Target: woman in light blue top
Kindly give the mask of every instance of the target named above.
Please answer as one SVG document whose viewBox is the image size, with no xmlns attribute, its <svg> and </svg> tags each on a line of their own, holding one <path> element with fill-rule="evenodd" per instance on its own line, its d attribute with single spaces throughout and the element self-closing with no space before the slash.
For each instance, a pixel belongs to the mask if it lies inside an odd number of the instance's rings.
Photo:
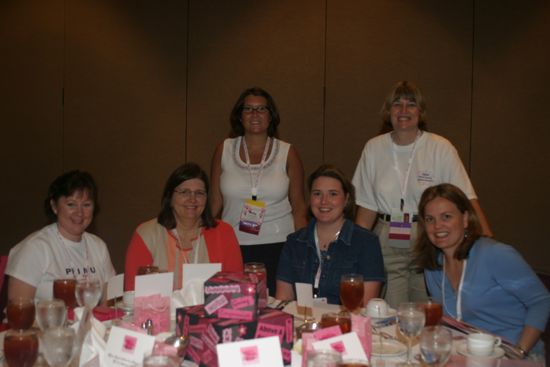
<svg viewBox="0 0 550 367">
<path fill-rule="evenodd" d="M 502 337 L 515 344 L 526 355 L 531 351 L 537 354 L 543 354 L 543 348 L 540 336 L 546 325 L 550 311 L 550 295 L 535 273 L 514 248 L 485 237 L 480 236 L 481 230 L 478 218 L 468 199 L 460 189 L 450 184 L 442 184 L 425 189 L 419 204 L 420 234 L 414 250 L 414 261 L 424 272 L 428 290 L 434 300 L 442 304 L 445 314 Z"/>
</svg>

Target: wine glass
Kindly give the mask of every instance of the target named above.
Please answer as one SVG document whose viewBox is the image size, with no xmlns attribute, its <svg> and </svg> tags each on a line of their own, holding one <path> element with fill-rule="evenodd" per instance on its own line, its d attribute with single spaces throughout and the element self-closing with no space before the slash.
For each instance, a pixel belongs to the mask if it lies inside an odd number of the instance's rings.
<svg viewBox="0 0 550 367">
<path fill-rule="evenodd" d="M 340 287 L 339 293 L 341 301 L 344 306 L 349 312 L 353 312 L 359 309 L 362 303 L 364 294 L 364 287 L 363 276 L 359 274 L 346 274 L 341 276 Z"/>
<path fill-rule="evenodd" d="M 420 334 L 425 323 L 425 315 L 423 305 L 409 302 L 410 303 L 403 303 L 399 305 L 397 313 L 398 326 L 400 331 L 407 339 L 407 361 L 396 366 L 420 366 L 416 363 L 413 363 L 411 350 L 412 348 L 412 340 Z"/>
<path fill-rule="evenodd" d="M 36 320 L 39 327 L 42 331 L 47 330 L 45 329 L 60 327 L 64 325 L 67 317 L 67 313 L 64 302 L 59 299 L 40 299 L 36 304 Z"/>
<path fill-rule="evenodd" d="M 53 285 L 53 294 L 54 298 L 60 299 L 64 301 L 66 307 L 71 309 L 76 307 L 76 299 L 75 294 L 76 280 L 72 278 L 67 279 L 58 279 L 54 280 Z"/>
<path fill-rule="evenodd" d="M 8 366 L 11 367 L 29 367 L 33 366 L 37 359 L 38 355 L 39 344 L 37 335 L 35 331 L 31 329 L 25 330 L 19 330 L 9 329 L 4 336 L 4 356 Z"/>
<path fill-rule="evenodd" d="M 90 310 L 94 308 L 98 303 L 101 298 L 102 294 L 102 285 L 99 279 L 95 278 L 91 278 L 86 278 L 80 279 L 76 282 L 75 291 L 75 296 L 78 303 L 81 307 L 84 307 Z"/>
<path fill-rule="evenodd" d="M 75 341 L 75 331 L 69 327 L 60 327 L 58 328 L 47 329 L 42 333 L 41 340 L 43 349 L 43 353 L 46 360 L 51 367 L 64 367 L 68 366 L 76 352 L 77 347 Z"/>
<path fill-rule="evenodd" d="M 422 359 L 427 365 L 434 366 L 443 366 L 449 358 L 452 346 L 452 335 L 450 331 L 440 326 L 427 326 L 422 331 L 420 339 L 420 348 Z"/>
<path fill-rule="evenodd" d="M 32 327 L 35 317 L 35 309 L 34 300 L 29 298 L 17 297 L 16 298 L 10 299 L 7 305 L 6 313 L 7 319 L 11 329 L 28 329 Z"/>
</svg>

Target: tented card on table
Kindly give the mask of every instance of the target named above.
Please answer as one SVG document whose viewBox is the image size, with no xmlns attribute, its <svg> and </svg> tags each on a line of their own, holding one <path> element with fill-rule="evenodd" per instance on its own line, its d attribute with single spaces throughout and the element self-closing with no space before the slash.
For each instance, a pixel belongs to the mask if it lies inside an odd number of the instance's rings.
<svg viewBox="0 0 550 367">
<path fill-rule="evenodd" d="M 183 285 L 185 285 L 185 282 L 196 279 L 206 280 L 215 274 L 221 271 L 221 263 L 210 263 L 206 264 L 183 264 L 182 275 L 183 273 Z"/>
<path fill-rule="evenodd" d="M 163 296 L 171 297 L 173 289 L 173 272 L 168 272 L 166 273 L 157 273 L 144 275 L 140 275 L 135 277 L 135 297 L 139 297 L 148 296 L 152 295 L 159 294 Z"/>
<path fill-rule="evenodd" d="M 282 356 L 281 349 L 278 336 L 273 336 L 262 338 L 229 343 L 217 344 L 218 367 L 283 367 Z"/>
<path fill-rule="evenodd" d="M 107 344 L 105 357 L 108 366 L 122 366 L 124 367 L 136 365 L 140 366 L 143 362 L 144 355 L 151 354 L 155 342 L 155 338 L 149 335 L 140 333 L 119 327 L 113 326 L 111 330 Z"/>
<path fill-rule="evenodd" d="M 316 350 L 328 349 L 332 349 L 342 354 L 343 359 L 355 359 L 368 360 L 358 337 L 355 332 L 351 332 L 323 340 L 317 341 L 312 343 L 313 348 Z"/>
<path fill-rule="evenodd" d="M 307 283 L 295 283 L 296 290 L 297 296 L 297 302 L 298 306 L 312 308 L 313 306 L 313 289 L 311 284 Z"/>
<path fill-rule="evenodd" d="M 110 300 L 114 298 L 122 297 L 123 293 L 124 274 L 118 274 L 108 280 L 107 289 L 107 300 Z"/>
</svg>

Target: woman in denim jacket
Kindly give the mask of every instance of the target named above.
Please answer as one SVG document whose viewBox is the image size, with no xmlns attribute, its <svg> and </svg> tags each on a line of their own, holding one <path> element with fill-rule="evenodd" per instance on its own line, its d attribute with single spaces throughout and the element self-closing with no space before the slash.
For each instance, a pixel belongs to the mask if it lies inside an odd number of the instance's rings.
<svg viewBox="0 0 550 367">
<path fill-rule="evenodd" d="M 352 273 L 362 274 L 364 281 L 364 305 L 372 298 L 378 297 L 384 278 L 383 260 L 377 236 L 371 232 L 354 224 L 355 200 L 354 187 L 339 169 L 330 165 L 322 165 L 308 178 L 308 188 L 310 192 L 310 214 L 313 218 L 307 226 L 289 235 L 283 248 L 278 267 L 276 298 L 282 300 L 295 299 L 296 294 L 294 285 L 296 282 L 312 284 L 315 296 L 327 298 L 328 303 L 340 305 L 339 288 L 341 275 Z"/>
</svg>

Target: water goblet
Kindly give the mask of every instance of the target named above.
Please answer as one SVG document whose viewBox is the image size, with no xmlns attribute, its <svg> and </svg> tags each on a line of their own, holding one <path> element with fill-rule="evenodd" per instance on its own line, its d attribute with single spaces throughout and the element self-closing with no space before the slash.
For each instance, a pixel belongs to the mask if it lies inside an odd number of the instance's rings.
<svg viewBox="0 0 550 367">
<path fill-rule="evenodd" d="M 35 307 L 34 300 L 29 298 L 17 297 L 16 298 L 10 299 L 7 305 L 6 312 L 7 319 L 11 329 L 28 329 L 32 327 L 35 317 Z"/>
<path fill-rule="evenodd" d="M 77 280 L 75 287 L 75 295 L 77 302 L 80 306 L 91 310 L 96 306 L 101 298 L 102 294 L 102 285 L 100 280 L 96 278 L 91 278 L 90 277 Z"/>
<path fill-rule="evenodd" d="M 452 335 L 450 331 L 441 326 L 427 326 L 422 331 L 420 338 L 420 349 L 423 362 L 430 366 L 443 366 L 448 361 L 452 347 Z"/>
<path fill-rule="evenodd" d="M 364 294 L 364 287 L 363 276 L 359 274 L 346 274 L 341 277 L 339 294 L 343 305 L 349 312 L 353 312 L 359 309 L 362 303 Z"/>
<path fill-rule="evenodd" d="M 42 331 L 50 328 L 54 328 L 64 326 L 67 317 L 67 313 L 65 305 L 63 301 L 59 299 L 40 299 L 36 304 L 36 320 L 39 327 Z"/>
<path fill-rule="evenodd" d="M 25 330 L 19 330 L 9 329 L 4 337 L 4 356 L 8 366 L 11 367 L 32 367 L 36 361 L 38 356 L 39 344 L 37 335 L 35 331 L 31 329 Z"/>
<path fill-rule="evenodd" d="M 61 327 L 59 328 L 53 328 L 45 330 L 42 334 L 41 339 L 43 349 L 43 353 L 46 360 L 51 367 L 67 367 L 72 360 L 77 348 L 75 341 L 75 331 L 69 327 Z"/>
<path fill-rule="evenodd" d="M 425 323 L 425 315 L 423 305 L 409 302 L 410 303 L 403 303 L 398 306 L 397 317 L 399 330 L 407 339 L 407 361 L 396 366 L 419 366 L 419 364 L 412 362 L 412 355 L 411 351 L 413 338 L 419 336 Z"/>
</svg>

